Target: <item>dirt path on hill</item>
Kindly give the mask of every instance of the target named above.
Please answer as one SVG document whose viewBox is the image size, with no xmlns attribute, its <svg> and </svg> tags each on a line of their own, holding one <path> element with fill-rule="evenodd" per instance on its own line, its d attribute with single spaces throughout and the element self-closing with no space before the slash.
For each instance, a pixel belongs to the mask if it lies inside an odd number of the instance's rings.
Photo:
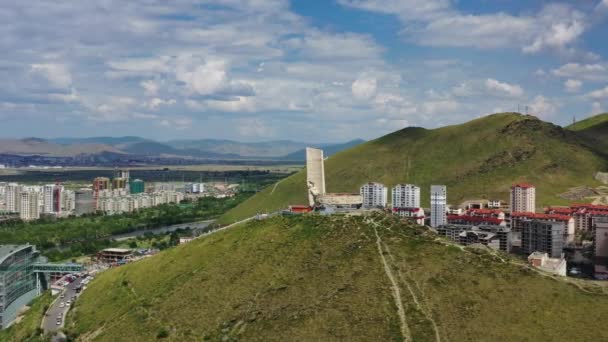
<svg viewBox="0 0 608 342">
<path fill-rule="evenodd" d="M 392 262 L 398 270 L 398 275 L 401 280 L 406 286 L 415 303 L 417 308 L 433 326 L 436 341 L 439 342 L 441 341 L 439 330 L 430 310 L 424 298 L 419 299 L 415 292 L 413 288 L 414 287 L 424 297 L 424 293 L 420 287 L 416 283 L 413 279 L 406 279 L 406 278 L 411 278 L 409 274 L 409 270 L 405 270 L 406 275 L 405 277 L 401 271 L 401 268 L 397 266 L 393 255 L 391 254 L 390 249 L 385 243 L 383 243 L 385 250 Z M 407 266 L 403 260 L 400 264 Z M 412 287 L 411 283 L 414 283 Z"/>
<path fill-rule="evenodd" d="M 379 235 L 375 226 L 374 225 L 374 230 L 376 237 L 376 243 L 379 255 L 383 265 L 385 273 L 389 279 L 391 283 L 391 288 L 395 305 L 397 306 L 399 319 L 400 319 L 401 332 L 404 339 L 404 341 L 412 341 L 411 333 L 409 327 L 407 323 L 405 311 L 401 297 L 401 290 L 389 265 L 384 255 L 384 252 L 382 246 L 382 241 Z"/>
</svg>

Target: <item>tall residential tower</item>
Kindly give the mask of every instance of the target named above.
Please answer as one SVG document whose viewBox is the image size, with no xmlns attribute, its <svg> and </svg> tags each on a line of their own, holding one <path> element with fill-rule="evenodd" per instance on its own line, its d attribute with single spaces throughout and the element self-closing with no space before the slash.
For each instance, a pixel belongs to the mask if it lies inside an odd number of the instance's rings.
<svg viewBox="0 0 608 342">
<path fill-rule="evenodd" d="M 383 208 L 387 206 L 387 188 L 383 184 L 379 183 L 372 183 L 365 183 L 360 189 L 360 193 L 362 198 L 362 204 L 364 208 Z"/>
<path fill-rule="evenodd" d="M 447 206 L 447 187 L 443 185 L 431 185 L 431 191 L 430 195 L 431 205 L 431 227 L 435 228 L 439 226 L 447 224 L 446 208 Z"/>
<path fill-rule="evenodd" d="M 536 209 L 535 208 L 535 186 L 531 184 L 525 183 L 521 183 L 512 185 L 510 195 L 510 208 L 512 213 L 523 212 L 529 212 L 534 213 Z"/>
</svg>

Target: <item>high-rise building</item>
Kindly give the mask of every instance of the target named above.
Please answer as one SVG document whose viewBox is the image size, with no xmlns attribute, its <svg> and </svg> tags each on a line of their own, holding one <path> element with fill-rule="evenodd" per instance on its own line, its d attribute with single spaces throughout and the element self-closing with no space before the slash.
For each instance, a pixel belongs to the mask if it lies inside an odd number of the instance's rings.
<svg viewBox="0 0 608 342">
<path fill-rule="evenodd" d="M 415 185 L 411 184 L 397 184 L 392 190 L 392 208 L 420 208 L 420 188 Z"/>
<path fill-rule="evenodd" d="M 60 185 L 52 184 L 48 184 L 43 187 L 42 192 L 43 208 L 42 212 L 47 213 L 60 213 L 62 205 L 62 190 Z"/>
<path fill-rule="evenodd" d="M 512 185 L 510 195 L 510 208 L 512 213 L 523 212 L 535 212 L 535 189 L 534 185 L 526 183 L 520 183 Z"/>
<path fill-rule="evenodd" d="M 309 198 L 309 206 L 315 206 L 315 197 L 325 195 L 326 191 L 325 185 L 324 168 L 324 163 L 323 150 L 307 147 L 306 152 L 307 185 Z"/>
<path fill-rule="evenodd" d="M 98 191 L 110 189 L 110 179 L 106 177 L 98 177 L 94 179 L 93 184 L 93 191 L 98 192 Z"/>
<path fill-rule="evenodd" d="M 25 221 L 40 219 L 40 214 L 39 197 L 37 192 L 31 191 L 22 191 L 20 198 L 20 218 Z"/>
<path fill-rule="evenodd" d="M 536 252 L 542 252 L 546 253 L 552 258 L 561 258 L 564 244 L 564 236 L 565 224 L 562 222 L 554 222 L 538 220 L 526 220 L 522 222 L 521 243 L 523 251 L 529 254 Z"/>
<path fill-rule="evenodd" d="M 95 211 L 96 206 L 94 196 L 92 191 L 88 189 L 81 189 L 75 191 L 74 196 L 74 213 L 77 215 L 81 215 L 91 213 Z"/>
<path fill-rule="evenodd" d="M 95 206 L 97 209 L 99 204 L 98 202 L 99 194 L 101 191 L 110 189 L 110 179 L 106 177 L 98 177 L 94 179 L 93 184 L 93 192 L 95 204 Z"/>
<path fill-rule="evenodd" d="M 145 182 L 139 179 L 135 179 L 129 183 L 130 192 L 131 194 L 135 194 L 144 193 L 145 191 Z"/>
<path fill-rule="evenodd" d="M 447 201 L 447 187 L 444 185 L 431 185 L 431 191 L 430 195 L 431 203 L 431 227 L 435 228 L 441 225 L 447 224 L 447 217 L 446 213 Z"/>
<path fill-rule="evenodd" d="M 360 193 L 362 198 L 362 206 L 365 208 L 382 208 L 386 207 L 387 203 L 387 188 L 383 184 L 374 182 L 364 184 L 360 189 Z"/>
<path fill-rule="evenodd" d="M 5 195 L 5 202 L 6 210 L 10 212 L 16 212 L 14 213 L 20 212 L 21 198 L 22 186 L 15 183 L 11 183 L 6 186 Z"/>
<path fill-rule="evenodd" d="M 128 182 L 130 179 L 130 171 L 126 169 L 121 169 L 123 170 L 118 170 L 115 175 L 115 178 L 120 178 L 124 179 Z"/>
<path fill-rule="evenodd" d="M 112 189 L 125 189 L 127 185 L 127 180 L 124 178 L 114 178 L 112 181 Z"/>
</svg>

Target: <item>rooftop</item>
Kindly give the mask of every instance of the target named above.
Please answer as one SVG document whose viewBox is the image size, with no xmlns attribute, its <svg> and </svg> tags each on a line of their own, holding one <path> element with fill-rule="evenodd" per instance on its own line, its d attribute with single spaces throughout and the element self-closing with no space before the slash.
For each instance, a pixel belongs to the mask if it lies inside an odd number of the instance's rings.
<svg viewBox="0 0 608 342">
<path fill-rule="evenodd" d="M 116 248 L 109 248 L 105 249 L 101 252 L 116 253 L 130 253 L 131 251 L 130 249 Z"/>
<path fill-rule="evenodd" d="M 558 214 L 542 214 L 538 213 L 522 212 L 516 212 L 511 214 L 511 217 L 528 218 L 530 218 L 542 220 L 549 220 L 568 221 L 573 218 L 571 216 Z"/>
<path fill-rule="evenodd" d="M 518 184 L 513 184 L 511 188 L 521 188 L 526 189 L 530 188 L 534 188 L 536 187 L 532 184 L 528 183 L 516 183 Z"/>
<path fill-rule="evenodd" d="M 14 251 L 30 245 L 0 245 L 0 259 L 1 259 L 9 255 Z"/>
</svg>

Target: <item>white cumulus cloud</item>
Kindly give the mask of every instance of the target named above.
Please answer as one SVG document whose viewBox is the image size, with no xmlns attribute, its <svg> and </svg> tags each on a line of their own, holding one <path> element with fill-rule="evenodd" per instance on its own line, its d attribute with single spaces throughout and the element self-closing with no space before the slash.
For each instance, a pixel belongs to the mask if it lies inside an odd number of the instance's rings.
<svg viewBox="0 0 608 342">
<path fill-rule="evenodd" d="M 494 94 L 498 95 L 514 97 L 521 97 L 524 93 L 523 89 L 519 85 L 515 84 L 510 84 L 503 82 L 498 81 L 494 79 L 488 78 L 485 83 L 486 89 L 490 91 Z"/>
<path fill-rule="evenodd" d="M 568 80 L 564 82 L 564 87 L 566 91 L 570 93 L 574 93 L 579 92 L 583 84 L 583 82 L 579 80 L 572 79 L 568 79 Z"/>
<path fill-rule="evenodd" d="M 375 95 L 377 87 L 377 81 L 375 78 L 367 77 L 360 77 L 352 83 L 351 90 L 354 97 L 358 99 L 364 100 L 372 98 Z"/>
<path fill-rule="evenodd" d="M 31 71 L 42 76 L 48 80 L 52 85 L 61 88 L 66 88 L 70 87 L 72 83 L 72 79 L 71 74 L 66 66 L 62 64 L 45 64 L 31 64 Z"/>
</svg>

